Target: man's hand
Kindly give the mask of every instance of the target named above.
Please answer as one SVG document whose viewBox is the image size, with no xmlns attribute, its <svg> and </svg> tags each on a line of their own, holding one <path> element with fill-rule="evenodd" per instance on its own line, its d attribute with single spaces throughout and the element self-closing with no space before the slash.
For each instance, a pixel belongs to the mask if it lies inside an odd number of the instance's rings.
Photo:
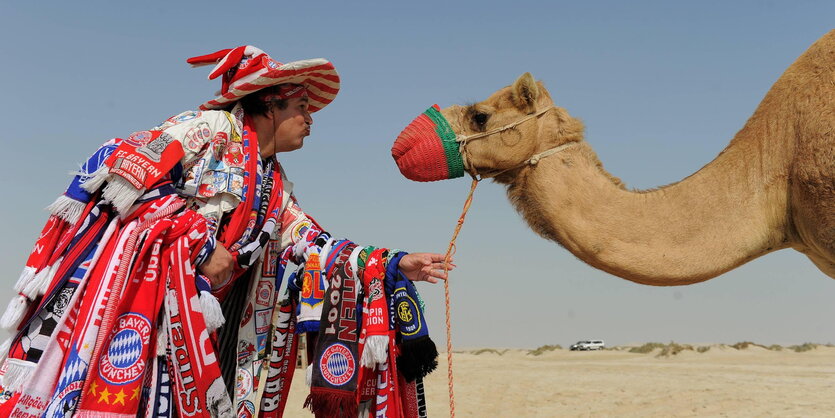
<svg viewBox="0 0 835 418">
<path fill-rule="evenodd" d="M 198 266 L 198 271 L 209 279 L 213 289 L 227 282 L 233 272 L 236 261 L 224 246 L 218 243 L 215 249 L 204 263 Z"/>
<path fill-rule="evenodd" d="M 432 253 L 410 253 L 401 258 L 398 265 L 401 272 L 411 281 L 427 281 L 431 283 L 436 283 L 440 280 L 447 280 L 447 275 L 444 271 L 444 255 Z M 450 263 L 446 265 L 448 271 L 453 269 L 455 266 L 450 259 Z"/>
</svg>

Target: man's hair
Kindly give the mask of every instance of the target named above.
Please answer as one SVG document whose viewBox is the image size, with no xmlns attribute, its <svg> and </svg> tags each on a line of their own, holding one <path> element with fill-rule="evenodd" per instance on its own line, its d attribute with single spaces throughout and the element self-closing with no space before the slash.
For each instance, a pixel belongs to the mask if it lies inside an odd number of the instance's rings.
<svg viewBox="0 0 835 418">
<path fill-rule="evenodd" d="M 241 105 L 245 113 L 252 116 L 257 115 L 265 115 L 269 110 L 271 106 L 275 106 L 281 110 L 286 109 L 288 105 L 287 99 L 275 99 L 268 101 L 263 100 L 266 96 L 278 94 L 279 90 L 282 85 L 275 85 L 263 89 L 251 94 L 249 94 L 240 99 Z"/>
</svg>

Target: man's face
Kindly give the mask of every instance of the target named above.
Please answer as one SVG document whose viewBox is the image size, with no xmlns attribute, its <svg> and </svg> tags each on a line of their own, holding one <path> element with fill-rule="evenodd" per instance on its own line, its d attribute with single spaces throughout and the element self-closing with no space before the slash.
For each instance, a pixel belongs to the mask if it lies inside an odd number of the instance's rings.
<svg viewBox="0 0 835 418">
<path fill-rule="evenodd" d="M 275 152 L 286 152 L 300 149 L 303 145 L 303 139 L 310 134 L 310 126 L 312 123 L 312 118 L 308 110 L 308 99 L 305 97 L 293 98 L 287 100 L 288 106 L 284 109 L 273 108 L 275 128 L 274 138 L 275 144 Z"/>
</svg>

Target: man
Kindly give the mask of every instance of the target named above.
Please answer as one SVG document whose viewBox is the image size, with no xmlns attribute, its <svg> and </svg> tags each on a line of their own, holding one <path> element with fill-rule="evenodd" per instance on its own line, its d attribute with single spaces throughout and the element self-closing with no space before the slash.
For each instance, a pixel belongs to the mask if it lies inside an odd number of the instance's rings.
<svg viewBox="0 0 835 418">
<path fill-rule="evenodd" d="M 222 77 L 221 94 L 193 111 L 174 116 L 156 127 L 105 143 L 89 160 L 64 194 L 49 208 L 52 213 L 15 288 L 20 293 L 0 320 L 0 325 L 16 331 L 0 373 L 7 400 L 0 408 L 0 413 L 57 416 L 137 415 L 170 416 L 173 408 L 181 415 L 219 416 L 256 413 L 281 414 L 289 383 L 277 384 L 278 362 L 296 349 L 283 326 L 297 322 L 301 331 L 324 331 L 316 349 L 324 353 L 320 367 L 314 370 L 314 386 L 338 383 L 343 401 L 352 397 L 359 380 L 360 314 L 365 300 L 357 300 L 361 285 L 380 287 L 385 279 L 389 296 L 397 286 L 403 298 L 411 300 L 409 283 L 395 282 L 398 277 L 435 283 L 447 278 L 442 254 L 400 252 L 359 246 L 347 240 L 335 240 L 299 207 L 275 154 L 301 149 L 312 124 L 312 114 L 330 103 L 339 91 L 339 78 L 332 64 L 322 58 L 280 64 L 256 47 L 244 46 L 189 59 L 191 65 L 216 65 L 209 78 Z M 299 310 L 276 309 L 277 294 L 287 260 L 304 266 L 291 284 L 288 302 Z M 332 406 L 327 396 L 312 397 L 317 414 Z M 215 296 L 223 301 L 222 317 Z M 413 302 L 404 309 L 419 309 Z"/>
</svg>

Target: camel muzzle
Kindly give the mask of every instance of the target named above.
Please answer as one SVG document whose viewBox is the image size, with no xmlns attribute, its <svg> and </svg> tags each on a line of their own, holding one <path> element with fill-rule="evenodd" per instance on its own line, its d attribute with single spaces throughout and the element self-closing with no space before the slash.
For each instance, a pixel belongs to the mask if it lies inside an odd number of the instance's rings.
<svg viewBox="0 0 835 418">
<path fill-rule="evenodd" d="M 441 114 L 438 105 L 433 105 L 409 124 L 400 134 L 395 141 L 391 150 L 392 155 L 401 173 L 410 180 L 425 182 L 457 178 L 465 175 L 463 158 L 459 150 L 460 144 L 456 139 L 456 135 L 446 118 Z"/>
</svg>

